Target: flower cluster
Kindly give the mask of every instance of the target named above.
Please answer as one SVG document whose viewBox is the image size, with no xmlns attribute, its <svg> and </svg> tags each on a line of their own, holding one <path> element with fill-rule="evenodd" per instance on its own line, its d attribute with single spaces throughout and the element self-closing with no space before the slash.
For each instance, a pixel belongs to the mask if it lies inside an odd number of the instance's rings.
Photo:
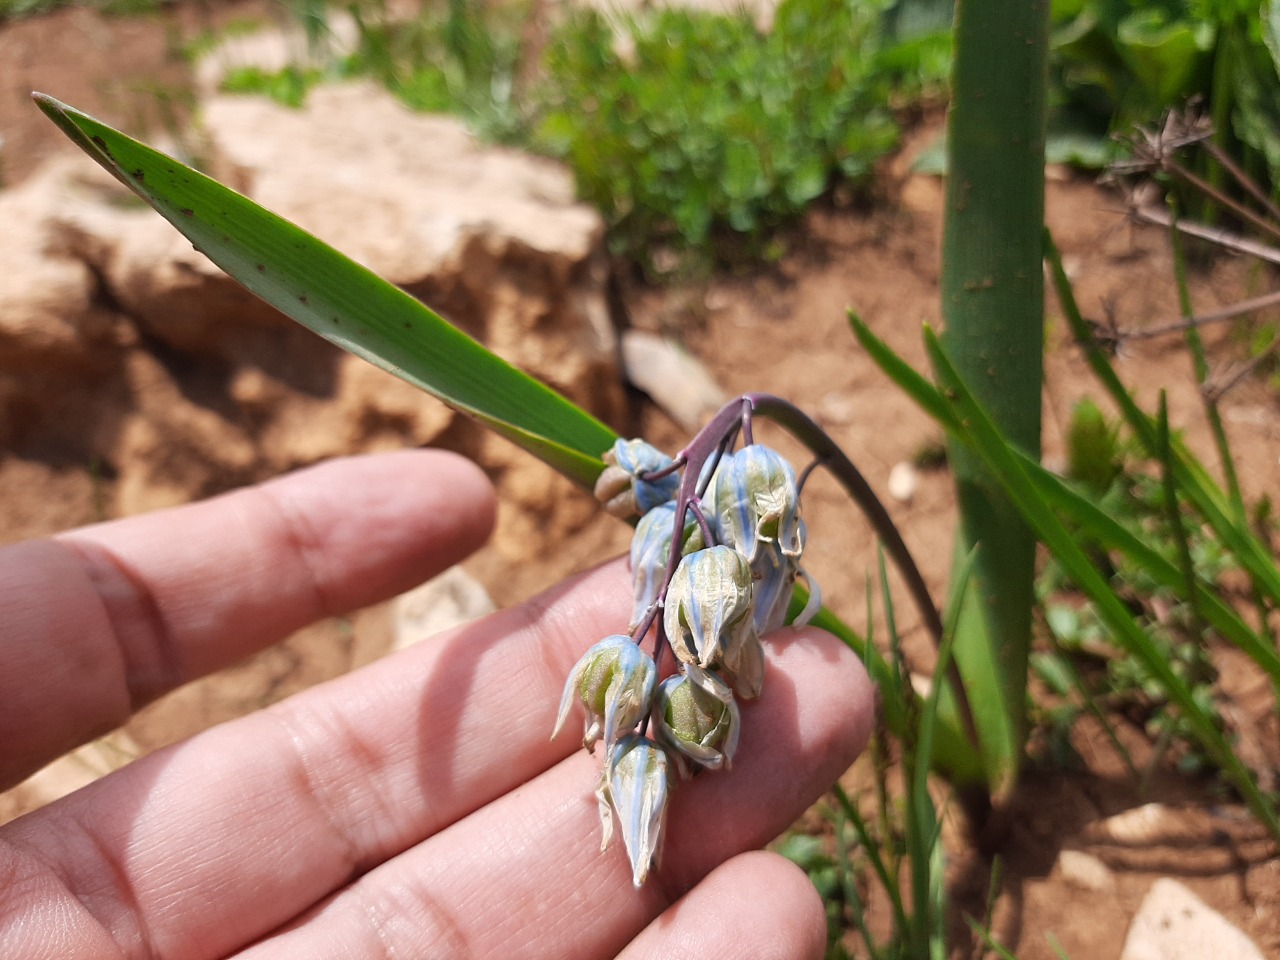
<svg viewBox="0 0 1280 960">
<path fill-rule="evenodd" d="M 614 515 L 638 520 L 629 555 L 635 598 L 628 634 L 614 634 L 593 645 L 574 666 L 565 687 L 553 736 L 559 732 L 576 702 L 586 710 L 583 746 L 591 752 L 601 739 L 607 752 L 597 792 L 605 849 L 617 816 L 637 887 L 643 884 L 660 857 L 667 802 L 678 776 L 730 767 L 739 737 L 739 699 L 755 699 L 761 692 L 766 664 L 760 636 L 785 622 L 806 537 L 795 473 L 777 452 L 755 443 L 707 462 L 696 476 L 684 454 L 676 462 L 640 440 L 620 441 L 603 457 L 608 465 L 596 485 L 596 495 Z M 662 664 L 669 648 L 677 668 L 664 678 Z M 655 637 L 652 657 L 640 647 L 652 631 Z"/>
</svg>

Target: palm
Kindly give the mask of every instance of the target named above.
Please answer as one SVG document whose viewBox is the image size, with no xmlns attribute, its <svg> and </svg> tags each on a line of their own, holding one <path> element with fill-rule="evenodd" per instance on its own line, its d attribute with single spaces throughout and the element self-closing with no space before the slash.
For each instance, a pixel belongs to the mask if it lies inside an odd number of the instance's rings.
<svg viewBox="0 0 1280 960">
<path fill-rule="evenodd" d="M 871 704 L 865 678 L 839 643 L 809 630 L 771 644 L 769 685 L 758 704 L 744 711 L 743 748 L 732 772 L 681 784 L 672 803 L 666 861 L 644 890 L 634 890 L 623 851 L 600 852 L 593 786 L 599 760 L 573 750 L 572 737 L 548 740 L 564 677 L 583 650 L 626 618 L 630 603 L 624 570 L 614 563 L 562 585 L 537 600 L 466 626 L 162 751 L 0 830 L 0 955 L 15 957 L 516 957 L 684 956 L 713 947 L 732 956 L 806 956 L 822 948 L 821 912 L 803 877 L 776 857 L 742 853 L 774 837 L 842 771 L 866 738 Z M 176 684 L 238 658 L 315 618 L 372 602 L 428 577 L 478 546 L 491 527 L 491 494 L 473 467 L 446 455 L 417 452 L 343 461 L 217 501 L 0 550 L 0 598 L 7 610 L 7 669 L 0 678 L 0 728 L 24 733 L 5 740 L 0 775 L 8 783 L 69 745 L 123 720 L 128 711 Z M 336 491 L 361 489 L 359 508 Z"/>
</svg>

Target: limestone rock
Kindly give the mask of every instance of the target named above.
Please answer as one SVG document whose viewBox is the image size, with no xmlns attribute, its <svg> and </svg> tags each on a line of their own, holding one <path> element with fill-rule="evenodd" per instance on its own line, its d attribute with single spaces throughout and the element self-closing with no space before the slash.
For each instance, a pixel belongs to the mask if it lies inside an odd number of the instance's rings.
<svg viewBox="0 0 1280 960">
<path fill-rule="evenodd" d="M 1263 953 L 1245 934 L 1204 903 L 1183 885 L 1169 878 L 1161 878 L 1154 883 L 1132 920 L 1121 955 L 1121 960 L 1244 960 L 1263 960 Z"/>
<path fill-rule="evenodd" d="M 88 159 L 61 158 L 13 190 L 0 192 L 0 220 L 7 228 L 0 231 L 0 259 L 5 274 L 0 287 L 0 372 L 35 367 L 77 368 L 95 363 L 95 348 L 112 337 L 112 313 L 95 301 L 97 282 L 89 266 L 61 247 L 59 234 L 51 227 L 59 211 L 76 205 L 92 194 L 96 168 Z"/>
<path fill-rule="evenodd" d="M 460 566 L 455 566 L 399 597 L 395 601 L 393 649 L 399 650 L 446 630 L 482 617 L 496 610 L 494 602 L 483 586 Z"/>
<path fill-rule="evenodd" d="M 1110 869 L 1096 856 L 1077 850 L 1062 850 L 1057 857 L 1057 867 L 1063 878 L 1068 884 L 1079 889 L 1094 891 L 1107 891 L 1115 888 L 1115 878 Z"/>
<path fill-rule="evenodd" d="M 693 431 L 702 426 L 728 399 L 725 393 L 697 360 L 677 344 L 665 338 L 645 331 L 628 330 L 622 336 L 622 356 L 628 380 L 645 393 L 683 428 Z"/>
<path fill-rule="evenodd" d="M 409 290 L 488 347 L 574 399 L 608 414 L 618 402 L 616 344 L 604 300 L 603 224 L 597 212 L 575 201 L 571 174 L 560 165 L 511 150 L 483 146 L 454 118 L 415 114 L 372 84 L 354 83 L 313 90 L 304 110 L 291 110 L 260 98 L 223 96 L 210 99 L 203 111 L 214 175 L 311 232 L 381 276 Z"/>
</svg>

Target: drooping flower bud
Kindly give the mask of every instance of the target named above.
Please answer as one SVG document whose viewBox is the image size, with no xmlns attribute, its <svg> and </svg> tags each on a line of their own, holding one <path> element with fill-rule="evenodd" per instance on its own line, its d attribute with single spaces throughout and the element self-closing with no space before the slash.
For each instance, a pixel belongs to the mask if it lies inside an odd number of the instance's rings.
<svg viewBox="0 0 1280 960">
<path fill-rule="evenodd" d="M 659 471 L 670 467 L 673 461 L 648 443 L 638 439 L 630 440 L 618 439 L 611 450 L 605 453 L 602 458 L 608 466 L 597 479 L 594 494 L 609 513 L 621 519 L 628 520 L 645 514 L 655 507 L 674 498 L 679 488 L 680 476 L 674 472 L 654 481 L 642 480 L 641 475 Z"/>
<path fill-rule="evenodd" d="M 673 751 L 682 772 L 687 775 L 688 767 L 684 760 L 708 769 L 729 768 L 738 741 L 740 714 L 731 689 L 713 673 L 695 667 L 686 669 L 699 672 L 697 679 L 686 674 L 670 676 L 659 685 L 655 699 L 653 715 L 655 738 Z"/>
<path fill-rule="evenodd" d="M 552 738 L 559 733 L 575 700 L 583 705 L 587 713 L 583 741 L 584 747 L 591 752 L 602 735 L 607 745 L 614 743 L 620 734 L 634 727 L 649 710 L 656 682 L 656 667 L 652 659 L 628 636 L 617 634 L 605 638 L 590 648 L 576 664 L 566 682 Z"/>
<path fill-rule="evenodd" d="M 751 565 L 754 582 L 754 622 L 758 633 L 762 635 L 781 627 L 785 622 L 799 567 L 795 559 L 784 555 L 776 542 L 759 544 L 755 560 Z"/>
<path fill-rule="evenodd" d="M 676 507 L 674 503 L 664 503 L 648 511 L 637 524 L 631 544 L 630 561 L 634 593 L 634 602 L 630 629 L 634 630 L 655 602 L 662 587 L 670 554 Z M 705 545 L 701 529 L 691 513 L 686 513 L 682 556 L 703 549 Z"/>
<path fill-rule="evenodd" d="M 665 751 L 648 739 L 637 735 L 627 735 L 609 748 L 601 783 L 597 791 L 604 823 L 602 850 L 606 848 L 612 836 L 612 819 L 607 816 L 607 806 L 616 812 L 633 874 L 633 884 L 638 888 L 645 883 L 650 869 L 658 867 L 660 861 L 667 804 L 672 784 L 670 761 Z"/>
<path fill-rule="evenodd" d="M 776 452 L 759 444 L 753 444 L 725 457 L 716 471 L 704 500 L 715 514 L 717 533 L 722 540 L 740 551 L 751 561 L 755 561 L 759 546 L 764 543 L 776 543 L 784 557 L 798 558 L 803 550 L 805 532 L 799 513 L 799 497 L 794 472 L 788 463 Z"/>
<path fill-rule="evenodd" d="M 672 650 L 680 661 L 708 669 L 715 669 L 736 658 L 741 647 L 756 638 L 751 616 L 752 602 L 752 577 L 746 558 L 731 547 L 719 545 L 684 556 L 668 585 L 664 611 L 664 625 Z"/>
</svg>

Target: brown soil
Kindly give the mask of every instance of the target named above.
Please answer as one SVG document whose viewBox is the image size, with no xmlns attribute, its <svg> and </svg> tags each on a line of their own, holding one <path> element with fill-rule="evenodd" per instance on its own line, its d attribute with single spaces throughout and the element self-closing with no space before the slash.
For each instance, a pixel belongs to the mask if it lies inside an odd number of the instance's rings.
<svg viewBox="0 0 1280 960">
<path fill-rule="evenodd" d="M 809 215 L 780 264 L 748 275 L 719 277 L 697 288 L 633 294 L 630 307 L 635 324 L 678 335 L 728 391 L 763 390 L 783 395 L 812 413 L 845 448 L 882 496 L 890 468 L 939 443 L 940 433 L 856 348 L 844 317 L 851 306 L 895 349 L 922 368 L 921 322 L 937 323 L 941 187 L 935 180 L 907 175 L 910 149 L 882 171 L 874 209 L 829 207 Z M 992 925 L 998 938 L 1025 960 L 1054 957 L 1053 941 L 1074 958 L 1118 958 L 1128 920 L 1155 877 L 1173 875 L 1249 934 L 1265 953 L 1280 954 L 1280 859 L 1243 812 L 1211 781 L 1181 778 L 1159 763 L 1145 790 L 1132 783 L 1099 729 L 1081 722 L 1072 736 L 1085 770 L 1038 769 L 1030 773 L 1008 813 L 1008 833 L 998 848 L 1004 875 Z M 182 104 L 186 72 L 177 51 L 211 16 L 204 7 L 179 7 L 165 18 L 123 22 L 78 9 L 0 27 L 0 133 L 4 138 L 4 178 L 14 184 L 60 143 L 60 136 L 26 98 L 37 87 L 139 133 L 165 132 L 167 107 Z M 1167 242 L 1158 231 L 1127 226 L 1117 197 L 1064 173 L 1050 183 L 1049 220 L 1088 316 L 1133 328 L 1178 315 Z M 377 655 L 381 610 L 344 624 L 325 624 L 240 667 L 153 706 L 110 750 L 145 750 L 259 705 Z M 38 534 L 101 517 L 103 483 L 71 438 L 60 448 L 22 455 L 0 452 L 0 542 Z M 866 578 L 876 570 L 876 547 L 869 530 L 828 479 L 817 475 L 806 493 L 813 568 L 831 605 L 854 624 L 863 622 Z M 1135 341 L 1120 352 L 1119 371 L 1149 409 L 1161 388 L 1169 391 L 1170 419 L 1216 467 L 1189 362 L 1178 342 Z M 944 593 L 955 516 L 950 477 L 942 470 L 924 472 L 909 504 L 885 500 L 937 597 Z M 1223 405 L 1246 495 L 1254 499 L 1270 489 L 1280 441 L 1274 393 L 1250 380 L 1232 392 Z M 1274 700 L 1240 657 L 1219 656 L 1223 706 L 1254 766 L 1273 778 L 1279 764 Z M 1061 461 L 1063 429 L 1078 398 L 1102 396 L 1051 305 L 1046 354 L 1045 451 L 1048 462 Z M 625 544 L 625 530 L 594 524 L 555 563 L 516 570 L 498 548 L 470 565 L 503 603 L 517 599 L 574 566 L 584 566 Z M 1272 280 L 1250 262 L 1218 258 L 1195 269 L 1194 305 L 1205 311 L 1258 293 Z M 982 917 L 991 863 L 955 828 L 948 830 L 949 875 L 957 907 Z M 1117 838 L 1100 825 L 1105 818 L 1154 800 L 1174 809 L 1159 828 Z M 1091 852 L 1111 868 L 1115 887 L 1091 890 L 1056 866 L 1062 849 Z M 898 612 L 908 656 L 927 670 L 931 650 L 906 604 Z M 673 449 L 685 438 L 662 414 L 648 409 L 642 420 L 647 436 Z M 1150 741 L 1137 727 L 1115 718 L 1139 767 L 1153 755 Z M 1209 336 L 1217 369 L 1240 358 L 1225 332 Z M 31 800 L 0 796 L 0 821 Z M 232 17 L 249 8 L 217 8 L 214 17 Z M 864 783 L 867 773 L 854 768 L 849 785 Z"/>
</svg>

